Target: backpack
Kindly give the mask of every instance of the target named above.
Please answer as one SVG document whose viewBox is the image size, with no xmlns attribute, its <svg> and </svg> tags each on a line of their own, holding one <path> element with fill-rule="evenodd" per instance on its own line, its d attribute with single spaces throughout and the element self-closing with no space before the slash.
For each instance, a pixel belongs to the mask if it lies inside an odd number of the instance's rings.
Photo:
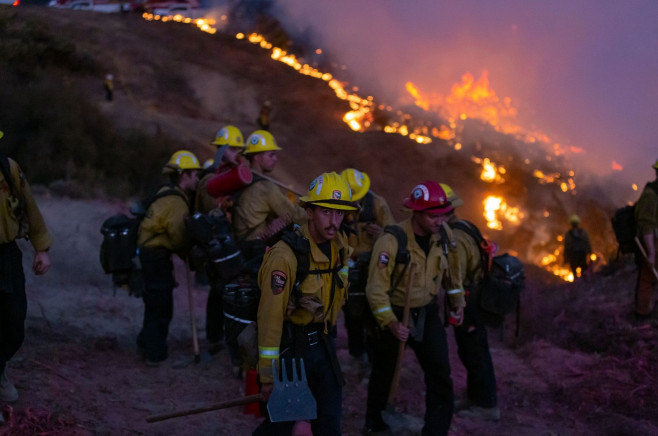
<svg viewBox="0 0 658 436">
<path fill-rule="evenodd" d="M 636 245 L 635 241 L 636 233 L 635 210 L 635 205 L 627 205 L 616 210 L 611 220 L 612 226 L 619 246 L 618 250 L 622 253 L 634 253 L 636 250 Z"/>
<path fill-rule="evenodd" d="M 225 337 L 228 344 L 236 342 L 245 361 L 250 367 L 255 367 L 258 361 L 256 325 L 257 315 L 260 298 L 260 291 L 257 281 L 257 273 L 262 262 L 262 255 L 247 262 L 241 274 L 224 286 L 222 297 L 224 316 Z M 291 297 L 297 301 L 302 297 L 301 284 L 309 274 L 323 274 L 331 272 L 338 272 L 338 266 L 331 270 L 316 270 L 310 271 L 310 241 L 294 230 L 297 228 L 293 225 L 285 229 L 276 236 L 277 241 L 273 240 L 268 241 L 274 243 L 280 240 L 286 243 L 294 253 L 297 261 L 297 265 Z M 333 304 L 333 294 L 331 300 Z"/>
<path fill-rule="evenodd" d="M 135 281 L 138 275 L 133 273 L 142 269 L 138 254 L 137 240 L 139 227 L 147 209 L 158 199 L 171 195 L 178 195 L 187 202 L 187 198 L 179 191 L 171 188 L 151 196 L 144 206 L 140 205 L 130 210 L 134 217 L 129 217 L 124 214 L 117 214 L 108 218 L 102 223 L 100 231 L 103 236 L 103 240 L 100 247 L 100 262 L 105 274 L 111 274 L 114 287 L 128 286 L 130 295 L 141 297 L 140 287 Z"/>
<path fill-rule="evenodd" d="M 195 245 L 190 253 L 191 264 L 196 264 L 197 270 L 207 265 L 210 273 L 214 278 L 224 281 L 231 280 L 241 272 L 244 262 L 244 257 L 232 231 L 230 223 L 225 215 L 203 214 L 197 213 L 186 219 L 186 226 L 187 234 Z"/>
<path fill-rule="evenodd" d="M 470 236 L 478 245 L 483 267 L 483 275 L 478 291 L 478 302 L 483 321 L 488 325 L 495 327 L 501 326 L 507 314 L 511 312 L 516 308 L 516 334 L 518 334 L 520 311 L 520 295 L 525 283 L 524 267 L 520 259 L 507 253 L 496 256 L 492 256 L 494 246 L 483 237 L 475 225 L 465 220 L 460 220 L 449 224 L 451 228 L 462 230 Z"/>
</svg>

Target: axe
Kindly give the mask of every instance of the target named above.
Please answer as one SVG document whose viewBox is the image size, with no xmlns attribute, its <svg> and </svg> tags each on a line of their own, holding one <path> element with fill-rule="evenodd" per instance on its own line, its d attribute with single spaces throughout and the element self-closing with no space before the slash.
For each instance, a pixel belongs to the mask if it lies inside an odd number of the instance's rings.
<svg viewBox="0 0 658 436">
<path fill-rule="evenodd" d="M 146 421 L 150 423 L 166 420 L 168 419 L 196 414 L 244 405 L 252 403 L 264 401 L 264 399 L 261 394 L 255 394 L 235 399 L 213 404 L 203 407 L 181 411 L 158 415 L 147 416 Z"/>
</svg>

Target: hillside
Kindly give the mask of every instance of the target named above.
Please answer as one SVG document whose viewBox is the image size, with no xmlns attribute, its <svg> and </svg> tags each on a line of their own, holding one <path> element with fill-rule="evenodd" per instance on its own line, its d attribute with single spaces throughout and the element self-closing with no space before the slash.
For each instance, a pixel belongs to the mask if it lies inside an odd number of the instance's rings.
<svg viewBox="0 0 658 436">
<path fill-rule="evenodd" d="M 419 145 L 404 137 L 377 132 L 354 133 L 340 120 L 349 108 L 324 82 L 299 75 L 281 63 L 272 61 L 264 50 L 226 34 L 207 35 L 187 25 L 146 21 L 132 14 L 110 15 L 27 6 L 18 8 L 0 7 L 0 33 L 4 41 L 2 55 L 14 62 L 0 72 L 0 98 L 17 106 L 0 105 L 0 126 L 7 134 L 0 145 L 19 160 L 41 193 L 38 199 L 54 237 L 53 268 L 43 279 L 28 274 L 27 342 L 10 365 L 10 375 L 23 395 L 14 408 L 2 407 L 10 426 L 0 429 L 0 434 L 31 434 L 50 431 L 56 434 L 250 434 L 259 421 L 237 409 L 152 424 L 144 422 L 148 415 L 201 406 L 242 395 L 243 382 L 231 379 L 227 354 L 220 353 L 207 363 L 193 364 L 185 269 L 178 263 L 175 317 L 171 329 L 172 365 L 153 369 L 143 367 L 135 355 L 134 340 L 141 320 L 142 302 L 112 289 L 97 260 L 101 221 L 127 206 L 121 199 L 141 194 L 156 182 L 161 166 L 174 149 L 189 148 L 205 160 L 214 154 L 209 142 L 220 127 L 230 122 L 247 134 L 256 128 L 255 119 L 262 100 L 273 101 L 272 132 L 283 149 L 274 176 L 300 192 L 320 172 L 356 166 L 370 174 L 374 190 L 385 195 L 398 219 L 404 216 L 396 207 L 414 184 L 426 178 L 450 182 L 467 202 L 463 213 L 484 228 L 480 199 L 485 190 L 518 200 L 529 211 L 525 222 L 495 235 L 504 249 L 517 251 L 528 262 L 549 251 L 576 202 L 584 209 L 583 222 L 592 228 L 594 247 L 606 259 L 614 247 L 609 229 L 610 199 L 594 186 L 583 189 L 580 197 L 562 195 L 554 185 L 539 185 L 508 139 L 473 122 L 460 153 L 442 144 Z M 658 434 L 656 323 L 636 324 L 630 317 L 635 272 L 631 263 L 623 262 L 580 282 L 568 285 L 543 269 L 527 264 L 527 286 L 523 296 L 519 338 L 514 336 L 515 321 L 510 317 L 503 332 L 490 331 L 503 418 L 499 424 L 483 424 L 455 418 L 453 435 L 513 434 L 518 435 L 585 435 Z M 423 399 L 415 389 L 422 377 L 411 352 L 405 357 L 395 434 L 416 434 L 423 411 Z M 350 366 L 342 328 L 337 346 L 349 383 L 345 390 L 344 433 L 355 436 L 362 425 L 366 386 L 360 373 Z M 480 180 L 481 168 L 470 159 L 475 154 L 494 156 L 509 165 L 510 182 L 493 187 Z M 193 286 L 195 320 L 202 331 L 207 289 Z M 458 393 L 464 389 L 465 376 L 451 343 L 454 382 Z M 104 101 L 103 79 L 108 72 L 115 75 L 115 101 Z M 25 251 L 26 271 L 31 259 L 29 246 Z"/>
</svg>

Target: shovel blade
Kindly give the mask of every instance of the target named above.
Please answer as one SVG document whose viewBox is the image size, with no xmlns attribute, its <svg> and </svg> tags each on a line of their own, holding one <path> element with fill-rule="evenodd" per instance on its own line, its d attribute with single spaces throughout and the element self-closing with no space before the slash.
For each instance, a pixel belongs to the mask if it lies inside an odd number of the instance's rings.
<svg viewBox="0 0 658 436">
<path fill-rule="evenodd" d="M 297 367 L 295 363 L 295 359 L 292 359 L 292 377 L 288 379 L 288 374 L 286 370 L 285 361 L 281 360 L 281 381 L 274 360 L 272 365 L 274 382 L 273 389 L 267 404 L 267 408 L 271 422 L 296 421 L 312 420 L 317 418 L 317 403 L 307 383 L 303 359 L 300 359 L 301 376 L 297 377 Z"/>
</svg>

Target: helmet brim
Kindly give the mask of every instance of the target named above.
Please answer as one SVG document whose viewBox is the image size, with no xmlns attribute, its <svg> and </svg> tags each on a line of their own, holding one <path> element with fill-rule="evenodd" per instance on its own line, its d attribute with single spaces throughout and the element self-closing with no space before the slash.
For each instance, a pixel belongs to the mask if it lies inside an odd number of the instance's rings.
<svg viewBox="0 0 658 436">
<path fill-rule="evenodd" d="M 413 211 L 422 212 L 434 215 L 444 215 L 449 213 L 453 211 L 453 206 L 450 202 L 442 207 L 422 208 L 415 204 L 413 202 L 411 198 L 407 197 L 403 202 L 403 206 Z"/>
<path fill-rule="evenodd" d="M 333 209 L 351 211 L 355 211 L 359 209 L 356 205 L 352 202 L 341 200 L 323 200 L 313 201 L 307 196 L 302 196 L 299 200 L 303 205 L 318 206 Z"/>
</svg>

